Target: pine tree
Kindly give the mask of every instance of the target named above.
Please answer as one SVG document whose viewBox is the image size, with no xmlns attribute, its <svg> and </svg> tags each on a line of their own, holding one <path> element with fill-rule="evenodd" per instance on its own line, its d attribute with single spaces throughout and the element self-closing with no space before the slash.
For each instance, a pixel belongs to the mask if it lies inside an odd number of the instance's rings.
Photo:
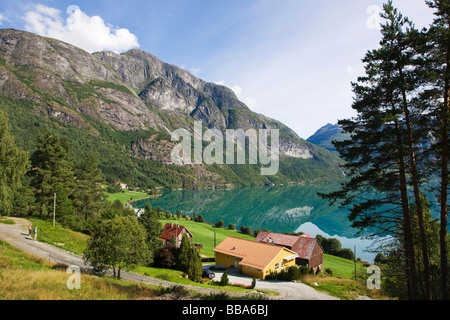
<svg viewBox="0 0 450 320">
<path fill-rule="evenodd" d="M 181 244 L 178 251 L 177 256 L 177 268 L 182 271 L 186 273 L 188 272 L 188 268 L 189 264 L 191 244 L 186 234 L 182 236 L 182 239 Z"/>
<path fill-rule="evenodd" d="M 391 233 L 403 238 L 405 257 L 405 271 L 410 299 L 418 299 L 417 275 L 415 263 L 408 190 L 409 184 L 408 177 L 413 176 L 413 184 L 414 194 L 419 191 L 419 175 L 415 161 L 414 141 L 423 138 L 420 132 L 415 130 L 409 113 L 413 107 L 408 94 L 416 89 L 412 76 L 409 72 L 414 54 L 407 36 L 412 27 L 408 19 L 402 17 L 390 2 L 384 6 L 384 12 L 381 16 L 386 22 L 381 26 L 382 40 L 379 48 L 368 52 L 363 60 L 366 71 L 366 76 L 358 78 L 358 82 L 353 84 L 355 100 L 352 106 L 357 112 L 357 118 L 339 121 L 345 132 L 351 133 L 351 139 L 335 143 L 337 150 L 347 162 L 344 166 L 349 174 L 350 180 L 344 183 L 341 190 L 331 194 L 323 196 L 334 201 L 341 200 L 343 207 L 352 204 L 349 217 L 355 227 L 362 229 L 370 227 L 379 229 L 378 234 Z M 415 202 L 420 202 L 420 197 L 415 197 Z M 369 193 L 377 196 L 368 197 Z M 428 267 L 428 261 L 423 264 Z"/>
<path fill-rule="evenodd" d="M 435 9 L 435 19 L 429 30 L 420 34 L 418 43 L 424 57 L 424 62 L 422 66 L 422 77 L 424 80 L 424 85 L 428 88 L 422 96 L 423 103 L 428 107 L 429 115 L 428 119 L 429 129 L 436 141 L 432 149 L 433 157 L 431 164 L 434 168 L 436 173 L 440 178 L 440 185 L 437 196 L 440 203 L 440 228 L 441 286 L 443 299 L 448 300 L 449 296 L 448 257 L 448 232 L 447 228 L 448 218 L 448 178 L 449 172 L 448 168 L 449 160 L 449 136 L 450 90 L 450 2 L 441 0 L 428 0 L 427 3 L 431 8 Z M 435 166 L 433 162 L 437 162 L 439 164 Z"/>
<path fill-rule="evenodd" d="M 148 247 L 149 255 L 149 259 L 146 263 L 151 264 L 152 262 L 152 258 L 157 250 L 161 248 L 161 241 L 158 239 L 160 235 L 162 228 L 161 224 L 158 220 L 157 211 L 152 209 L 147 202 L 143 215 L 138 218 L 139 223 L 143 226 L 146 231 L 147 237 L 146 242 Z"/>
<path fill-rule="evenodd" d="M 188 266 L 188 271 L 187 271 L 189 279 L 190 279 L 197 282 L 201 281 L 202 271 L 203 273 L 203 267 L 201 262 L 201 258 L 197 250 L 193 245 L 190 245 L 189 253 Z"/>
<path fill-rule="evenodd" d="M 86 221 L 90 215 L 99 212 L 103 205 L 106 198 L 106 194 L 103 188 L 104 180 L 101 171 L 98 166 L 99 162 L 98 158 L 91 151 L 82 162 L 75 168 L 76 182 L 77 186 L 76 187 L 74 196 L 77 207 L 84 215 Z"/>
<path fill-rule="evenodd" d="M 28 154 L 15 145 L 14 137 L 9 133 L 8 120 L 6 114 L 2 111 L 0 111 L 0 214 L 8 214 L 11 212 L 15 193 L 21 186 L 21 180 L 24 174 L 26 173 L 28 164 Z"/>
<path fill-rule="evenodd" d="M 47 131 L 38 136 L 38 143 L 36 151 L 31 155 L 31 172 L 32 180 L 31 184 L 35 192 L 36 200 L 40 207 L 39 216 L 42 217 L 45 213 L 49 213 L 47 207 L 53 207 L 54 193 L 68 195 L 72 194 L 74 186 L 73 167 L 72 162 L 69 158 L 69 146 L 66 140 L 65 140 Z"/>
<path fill-rule="evenodd" d="M 424 111 L 420 102 L 415 97 L 415 92 L 420 91 L 420 82 L 417 76 L 415 57 L 419 55 L 414 49 L 410 35 L 416 33 L 410 21 L 402 16 L 393 6 L 391 0 L 384 6 L 385 12 L 382 16 L 387 22 L 382 28 L 383 39 L 381 43 L 383 54 L 383 60 L 387 62 L 385 67 L 379 71 L 386 72 L 388 83 L 389 96 L 392 100 L 392 109 L 398 109 L 398 121 L 401 121 L 404 127 L 405 139 L 405 150 L 407 154 L 408 164 L 406 168 L 409 172 L 414 199 L 415 207 L 415 213 L 418 219 L 420 239 L 423 254 L 422 258 L 424 271 L 425 295 L 427 299 L 431 299 L 431 289 L 430 266 L 427 243 L 424 224 L 424 218 L 421 201 L 421 193 L 420 186 L 421 180 L 424 180 L 424 175 L 420 174 L 417 162 L 417 152 L 420 150 L 414 146 L 423 140 L 427 138 L 416 124 L 414 120 L 423 117 Z"/>
</svg>

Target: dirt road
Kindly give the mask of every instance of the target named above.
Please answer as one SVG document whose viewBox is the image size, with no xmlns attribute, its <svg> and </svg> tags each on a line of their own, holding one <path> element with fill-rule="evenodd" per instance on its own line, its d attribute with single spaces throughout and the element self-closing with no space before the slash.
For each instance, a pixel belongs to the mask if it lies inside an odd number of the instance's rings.
<svg viewBox="0 0 450 320">
<path fill-rule="evenodd" d="M 81 257 L 64 250 L 48 244 L 33 240 L 28 234 L 27 228 L 30 222 L 24 219 L 18 218 L 9 218 L 14 220 L 15 224 L 4 224 L 0 223 L 0 239 L 21 250 L 32 255 L 36 256 L 54 263 L 61 263 L 67 265 L 75 265 L 83 269 L 88 270 L 92 268 L 88 265 L 86 265 Z M 274 299 L 289 300 L 336 300 L 337 298 L 321 293 L 306 285 L 297 283 L 259 280 L 255 289 L 262 289 L 276 291 L 281 294 Z M 130 272 L 121 271 L 121 277 L 125 280 L 131 280 L 164 287 L 170 287 L 178 284 Z M 245 284 L 251 284 L 251 278 L 230 274 L 230 282 Z M 193 286 L 183 285 L 191 290 L 206 294 L 213 293 L 220 293 L 220 291 L 212 289 Z M 220 279 L 221 274 L 216 272 L 216 278 Z"/>
</svg>

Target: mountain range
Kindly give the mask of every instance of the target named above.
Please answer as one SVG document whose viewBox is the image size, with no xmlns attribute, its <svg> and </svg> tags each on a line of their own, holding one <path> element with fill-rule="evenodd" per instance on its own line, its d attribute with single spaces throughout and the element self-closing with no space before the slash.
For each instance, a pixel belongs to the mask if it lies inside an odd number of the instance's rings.
<svg viewBox="0 0 450 320">
<path fill-rule="evenodd" d="M 306 140 L 309 142 L 322 147 L 337 154 L 336 148 L 332 144 L 333 141 L 341 141 L 346 140 L 350 138 L 350 134 L 343 132 L 342 128 L 337 124 L 332 124 L 328 123 L 328 124 L 322 127 L 318 130 L 310 137 Z"/>
<path fill-rule="evenodd" d="M 12 131 L 19 146 L 31 152 L 35 149 L 36 137 L 42 130 L 49 130 L 67 139 L 71 146 L 71 155 L 77 162 L 90 151 L 98 154 L 102 171 L 108 183 L 124 182 L 132 187 L 200 188 L 211 187 L 322 182 L 339 180 L 343 177 L 339 157 L 326 149 L 301 139 L 295 132 L 280 122 L 252 111 L 228 87 L 201 80 L 182 68 L 166 63 L 145 51 L 134 49 L 122 54 L 111 52 L 99 52 L 91 54 L 65 42 L 14 29 L 0 29 L 0 109 L 7 113 Z M 171 152 L 176 143 L 171 141 L 171 132 L 182 127 L 193 133 L 194 121 L 202 121 L 204 128 L 215 128 L 224 133 L 226 129 L 280 129 L 280 168 L 278 174 L 271 176 L 261 176 L 260 165 L 174 165 L 171 160 Z"/>
</svg>

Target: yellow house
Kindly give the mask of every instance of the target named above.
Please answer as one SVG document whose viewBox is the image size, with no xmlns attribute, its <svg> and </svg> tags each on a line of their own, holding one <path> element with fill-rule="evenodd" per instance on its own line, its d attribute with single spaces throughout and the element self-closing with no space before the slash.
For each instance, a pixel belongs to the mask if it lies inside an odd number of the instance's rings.
<svg viewBox="0 0 450 320">
<path fill-rule="evenodd" d="M 214 249 L 216 265 L 225 268 L 238 268 L 244 275 L 253 276 L 256 278 L 263 279 L 272 272 L 279 272 L 295 265 L 295 260 L 298 256 L 295 252 L 284 247 L 268 244 L 232 237 L 228 237 L 223 241 Z"/>
</svg>

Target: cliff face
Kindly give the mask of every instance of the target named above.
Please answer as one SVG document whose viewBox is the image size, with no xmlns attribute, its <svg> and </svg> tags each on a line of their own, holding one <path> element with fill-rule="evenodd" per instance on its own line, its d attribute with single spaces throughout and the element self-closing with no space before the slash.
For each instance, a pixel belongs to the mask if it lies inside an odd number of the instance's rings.
<svg viewBox="0 0 450 320">
<path fill-rule="evenodd" d="M 253 112 L 239 100 L 231 89 L 201 80 L 181 68 L 165 63 L 154 56 L 141 50 L 131 50 L 121 55 L 110 52 L 102 52 L 90 54 L 69 44 L 57 40 L 41 37 L 31 33 L 4 28 L 0 32 L 0 95 L 12 99 L 25 99 L 36 103 L 35 111 L 41 115 L 87 130 L 94 136 L 101 135 L 92 123 L 91 119 L 103 123 L 120 132 L 146 131 L 170 133 L 175 129 L 184 128 L 192 131 L 194 121 L 203 121 L 203 127 L 216 128 L 224 132 L 227 128 L 254 129 L 271 128 L 280 129 L 280 138 L 281 156 L 305 160 L 313 159 L 317 154 L 319 148 L 302 140 L 290 129 L 279 122 Z M 170 143 L 166 140 L 153 141 L 148 138 L 133 142 L 133 146 L 126 146 L 134 156 L 169 163 Z"/>
</svg>

